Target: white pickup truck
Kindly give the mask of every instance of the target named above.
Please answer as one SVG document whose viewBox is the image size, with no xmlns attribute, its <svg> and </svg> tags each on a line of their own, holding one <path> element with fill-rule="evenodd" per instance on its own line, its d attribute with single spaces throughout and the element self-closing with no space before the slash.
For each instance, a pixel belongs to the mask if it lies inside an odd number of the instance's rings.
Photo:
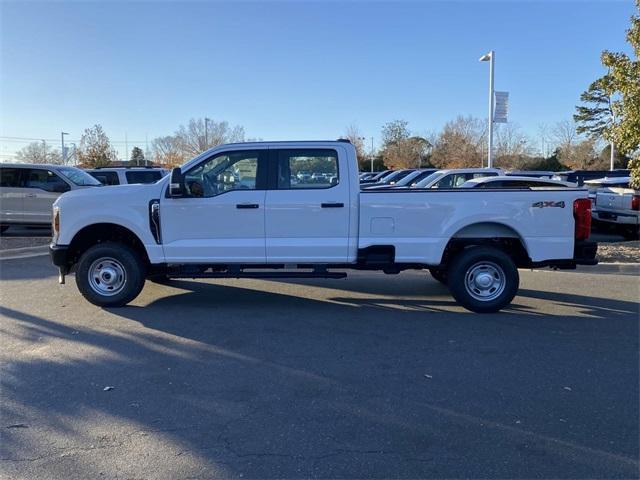
<svg viewBox="0 0 640 480">
<path fill-rule="evenodd" d="M 66 274 L 74 270 L 78 288 L 88 301 L 103 307 L 121 306 L 133 300 L 140 292 L 147 277 L 180 278 L 343 278 L 347 269 L 379 270 L 394 275 L 406 269 L 429 269 L 435 278 L 448 285 L 454 298 L 467 309 L 477 312 L 495 312 L 508 305 L 517 293 L 519 282 L 518 268 L 552 267 L 573 269 L 578 264 L 596 265 L 596 244 L 588 240 L 590 227 L 590 204 L 585 190 L 568 188 L 539 190 L 507 189 L 360 190 L 355 149 L 348 141 L 320 141 L 312 142 L 262 142 L 221 145 L 194 158 L 155 184 L 131 185 L 73 191 L 62 195 L 54 205 L 53 240 L 49 249 L 54 264 L 59 267 L 61 284 Z"/>
</svg>

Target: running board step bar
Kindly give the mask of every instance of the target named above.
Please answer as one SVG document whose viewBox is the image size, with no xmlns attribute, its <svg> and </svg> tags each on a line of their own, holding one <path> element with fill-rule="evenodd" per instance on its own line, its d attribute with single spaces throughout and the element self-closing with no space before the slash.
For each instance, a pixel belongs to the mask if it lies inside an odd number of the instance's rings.
<svg viewBox="0 0 640 480">
<path fill-rule="evenodd" d="M 311 278 L 340 279 L 347 277 L 347 272 L 330 272 L 326 271 L 314 272 L 246 272 L 230 271 L 228 272 L 168 272 L 168 276 L 175 279 L 208 278 L 250 278 L 257 279 L 280 278 L 300 279 Z"/>
</svg>

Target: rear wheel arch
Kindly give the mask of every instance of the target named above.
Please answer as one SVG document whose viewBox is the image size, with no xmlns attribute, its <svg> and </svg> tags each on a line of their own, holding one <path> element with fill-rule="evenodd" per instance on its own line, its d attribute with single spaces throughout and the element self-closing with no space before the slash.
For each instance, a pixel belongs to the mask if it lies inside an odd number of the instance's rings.
<svg viewBox="0 0 640 480">
<path fill-rule="evenodd" d="M 502 251 L 511 257 L 518 267 L 528 267 L 532 262 L 529 256 L 525 240 L 516 230 L 509 226 L 498 222 L 478 222 L 461 227 L 449 240 L 443 251 L 440 265 L 445 266 L 449 264 L 457 254 L 466 249 L 475 246 L 487 246 L 496 248 Z"/>
</svg>

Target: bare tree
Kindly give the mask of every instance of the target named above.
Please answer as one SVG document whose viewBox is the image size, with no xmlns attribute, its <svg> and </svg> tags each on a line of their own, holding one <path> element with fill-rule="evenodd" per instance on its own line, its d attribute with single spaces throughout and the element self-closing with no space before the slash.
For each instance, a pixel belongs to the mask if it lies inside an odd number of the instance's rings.
<svg viewBox="0 0 640 480">
<path fill-rule="evenodd" d="M 526 167 L 531 158 L 532 149 L 530 148 L 528 139 L 517 124 L 511 123 L 501 124 L 495 130 L 495 165 L 503 168 L 522 169 Z"/>
<path fill-rule="evenodd" d="M 572 169 L 591 169 L 606 168 L 606 164 L 599 156 L 597 150 L 598 146 L 595 138 L 582 139 L 578 133 L 575 123 L 569 120 L 564 120 L 556 124 L 553 131 L 553 136 L 557 145 L 556 149 L 558 160 L 563 164 Z"/>
<path fill-rule="evenodd" d="M 79 162 L 84 165 L 93 168 L 106 166 L 112 161 L 117 160 L 117 155 L 115 150 L 111 145 L 108 137 L 105 133 L 101 125 L 97 124 L 92 127 L 85 130 L 81 138 L 79 147 L 77 153 Z"/>
<path fill-rule="evenodd" d="M 229 126 L 228 122 L 224 121 L 217 122 L 213 120 L 199 118 L 197 119 L 191 119 L 187 125 L 181 125 L 174 135 L 181 151 L 185 155 L 189 157 L 195 156 L 210 148 L 221 144 L 244 141 L 245 134 L 243 126 Z"/>
<path fill-rule="evenodd" d="M 62 164 L 63 162 L 60 152 L 51 148 L 51 146 L 43 142 L 32 142 L 16 153 L 16 157 L 19 162 L 27 163 L 56 164 Z"/>
<path fill-rule="evenodd" d="M 426 159 L 431 145 L 427 139 L 419 136 L 412 136 L 408 126 L 408 122 L 401 120 L 395 120 L 384 125 L 382 131 L 382 138 L 383 144 L 381 154 L 385 165 L 391 168 L 401 169 L 406 168 L 419 168 Z"/>
<path fill-rule="evenodd" d="M 578 141 L 578 134 L 574 122 L 570 120 L 562 120 L 564 121 L 557 122 L 554 127 L 552 133 L 556 148 L 564 148 L 572 146 Z"/>
<path fill-rule="evenodd" d="M 387 145 L 383 148 L 382 153 L 385 165 L 395 169 L 417 168 L 421 167 L 427 157 L 430 146 L 429 142 L 425 138 L 414 136 Z"/>
<path fill-rule="evenodd" d="M 431 163 L 438 168 L 452 168 L 481 167 L 485 151 L 483 147 L 486 136 L 486 122 L 473 117 L 458 116 L 455 120 L 447 122 L 436 140 L 431 157 Z"/>
<path fill-rule="evenodd" d="M 364 137 L 361 132 L 358 126 L 354 124 L 350 124 L 352 125 L 347 126 L 345 130 L 344 137 L 350 141 L 354 145 L 359 163 L 362 164 L 369 159 L 369 155 L 366 154 L 364 143 Z"/>
<path fill-rule="evenodd" d="M 185 162 L 188 158 L 181 152 L 180 147 L 174 136 L 165 136 L 163 137 L 159 137 L 153 140 L 152 145 L 153 154 L 156 162 L 164 165 L 168 167 L 174 167 L 180 165 Z"/>
<path fill-rule="evenodd" d="M 588 138 L 582 141 L 574 143 L 570 145 L 560 146 L 557 151 L 558 153 L 558 161 L 572 169 L 599 169 L 608 167 L 608 161 L 601 158 L 596 150 L 596 141 L 592 138 Z"/>
<path fill-rule="evenodd" d="M 245 140 L 244 128 L 240 126 L 231 126 L 225 121 L 218 122 L 210 119 L 199 118 L 190 120 L 187 125 L 181 125 L 173 135 L 160 137 L 153 140 L 152 147 L 157 162 L 170 166 L 176 166 L 197 155 L 215 146 L 226 143 L 240 142 Z"/>
</svg>

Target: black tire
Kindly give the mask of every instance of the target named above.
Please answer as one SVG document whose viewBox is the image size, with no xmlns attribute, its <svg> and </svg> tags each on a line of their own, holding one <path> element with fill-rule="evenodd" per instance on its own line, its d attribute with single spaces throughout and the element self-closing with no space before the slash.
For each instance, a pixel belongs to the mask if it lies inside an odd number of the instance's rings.
<svg viewBox="0 0 640 480">
<path fill-rule="evenodd" d="M 0 225 L 0 234 L 3 234 L 9 227 L 8 225 Z"/>
<path fill-rule="evenodd" d="M 144 285 L 145 279 L 145 266 L 138 253 L 130 247 L 121 243 L 105 242 L 89 248 L 81 257 L 78 263 L 75 277 L 78 288 L 82 294 L 90 303 L 102 307 L 119 307 L 125 305 L 137 297 Z M 108 292 L 109 287 L 107 283 L 98 281 L 103 276 L 108 280 L 116 278 L 112 291 Z"/>
<path fill-rule="evenodd" d="M 445 285 L 449 284 L 448 283 L 448 279 L 447 272 L 446 270 L 434 267 L 430 267 L 429 271 L 432 277 L 439 282 Z"/>
<path fill-rule="evenodd" d="M 509 305 L 519 289 L 519 276 L 517 268 L 513 260 L 504 252 L 495 248 L 482 246 L 475 246 L 467 248 L 459 253 L 450 264 L 448 271 L 449 288 L 455 300 L 468 310 L 478 313 L 494 313 Z"/>
<path fill-rule="evenodd" d="M 640 237 L 640 227 L 633 225 L 627 227 L 622 230 L 622 234 L 626 241 L 627 240 L 638 240 Z"/>
</svg>

